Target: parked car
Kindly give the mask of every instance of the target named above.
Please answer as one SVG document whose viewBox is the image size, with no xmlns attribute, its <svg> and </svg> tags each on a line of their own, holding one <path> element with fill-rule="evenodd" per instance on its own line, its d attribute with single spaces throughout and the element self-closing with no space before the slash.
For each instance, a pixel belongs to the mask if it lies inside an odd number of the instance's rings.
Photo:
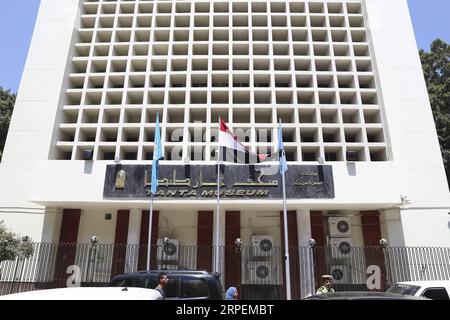
<svg viewBox="0 0 450 320">
<path fill-rule="evenodd" d="M 72 287 L 70 288 L 64 288 L 41 290 L 31 291 L 0 296 L 0 300 L 162 300 L 161 294 L 156 290 L 152 289 L 117 287 L 112 288 L 102 287 Z"/>
<path fill-rule="evenodd" d="M 305 298 L 305 300 L 429 300 L 429 299 L 418 297 L 403 295 L 399 294 L 382 292 L 350 291 L 345 292 L 340 292 L 326 293 L 315 295 Z"/>
<path fill-rule="evenodd" d="M 154 288 L 158 285 L 159 273 L 163 272 L 167 273 L 169 281 L 166 286 L 166 300 L 224 300 L 224 295 L 223 288 L 220 281 L 220 275 L 216 273 L 212 274 L 204 271 L 170 270 L 154 270 L 150 271 L 144 271 L 122 274 L 114 277 L 107 286 L 114 287 L 125 287 Z"/>
<path fill-rule="evenodd" d="M 419 281 L 399 282 L 389 288 L 387 292 L 419 297 L 424 297 L 435 300 L 450 300 L 450 280 L 443 281 Z"/>
</svg>

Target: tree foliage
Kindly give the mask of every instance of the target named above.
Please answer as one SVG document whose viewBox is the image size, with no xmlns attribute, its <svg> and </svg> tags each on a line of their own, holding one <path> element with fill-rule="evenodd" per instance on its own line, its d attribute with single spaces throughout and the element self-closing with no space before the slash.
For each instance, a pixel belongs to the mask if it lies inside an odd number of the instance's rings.
<svg viewBox="0 0 450 320">
<path fill-rule="evenodd" d="M 16 234 L 7 230 L 6 226 L 4 225 L 3 221 L 0 221 L 0 262 L 10 260 L 15 260 L 16 257 L 23 258 L 29 258 L 33 253 L 33 246 L 31 238 L 27 237 L 21 238 Z"/>
<path fill-rule="evenodd" d="M 435 123 L 447 176 L 447 180 L 450 185 L 450 77 L 450 45 L 439 39 L 432 41 L 430 52 L 420 51 L 420 56 L 428 90 L 430 102 L 432 107 L 433 115 Z"/>
<path fill-rule="evenodd" d="M 11 117 L 13 110 L 16 98 L 16 94 L 12 94 L 9 90 L 5 90 L 0 86 L 0 159 L 1 159 L 5 143 Z"/>
</svg>

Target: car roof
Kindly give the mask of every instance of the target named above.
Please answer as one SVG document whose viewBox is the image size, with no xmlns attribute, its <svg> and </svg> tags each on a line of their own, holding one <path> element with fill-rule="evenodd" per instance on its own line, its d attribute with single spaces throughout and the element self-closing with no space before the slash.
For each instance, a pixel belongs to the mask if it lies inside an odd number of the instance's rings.
<svg viewBox="0 0 450 320">
<path fill-rule="evenodd" d="M 450 286 L 450 280 L 431 280 L 429 281 L 411 281 L 397 282 L 396 285 L 413 285 L 423 287 L 425 287 L 448 286 L 446 287 Z"/>
<path fill-rule="evenodd" d="M 325 293 L 311 296 L 306 298 L 306 300 L 429 300 L 424 298 L 404 295 L 392 293 L 380 292 L 374 292 L 368 291 L 370 292 L 360 291 L 345 291 L 343 292 L 339 292 Z"/>
<path fill-rule="evenodd" d="M 0 300 L 161 300 L 162 297 L 159 291 L 153 289 L 118 287 L 72 287 L 70 288 L 63 288 L 40 290 L 11 294 L 0 297 Z"/>
<path fill-rule="evenodd" d="M 206 271 L 186 270 L 145 270 L 141 271 L 133 272 L 121 274 L 118 276 L 138 276 L 142 275 L 151 274 L 157 275 L 162 272 L 165 273 L 169 275 L 200 275 L 213 276 L 217 275 L 214 273 L 210 273 Z"/>
</svg>

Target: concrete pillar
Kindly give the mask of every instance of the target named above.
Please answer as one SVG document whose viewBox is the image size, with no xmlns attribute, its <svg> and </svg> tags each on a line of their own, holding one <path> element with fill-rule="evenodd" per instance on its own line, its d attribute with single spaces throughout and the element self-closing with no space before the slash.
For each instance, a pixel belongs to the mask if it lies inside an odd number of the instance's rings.
<svg viewBox="0 0 450 320">
<path fill-rule="evenodd" d="M 313 259 L 309 247 L 308 242 L 311 238 L 311 231 L 310 214 L 309 210 L 302 209 L 304 210 L 297 210 L 297 224 L 298 236 L 300 255 L 300 272 L 301 294 L 301 298 L 303 298 L 315 294 L 314 283 L 314 274 Z"/>
<path fill-rule="evenodd" d="M 125 272 L 130 272 L 137 271 L 138 260 L 139 252 L 140 236 L 141 222 L 142 209 L 130 209 L 129 224 L 128 230 L 127 247 L 126 259 L 125 268 Z"/>
<path fill-rule="evenodd" d="M 129 224 L 128 233 L 127 244 L 130 245 L 137 245 L 139 244 L 140 236 L 140 230 L 141 220 L 142 210 L 140 209 L 130 209 Z"/>
<path fill-rule="evenodd" d="M 405 246 L 405 243 L 403 227 L 401 219 L 401 214 L 400 209 L 396 208 L 391 210 L 381 211 L 380 214 L 380 225 L 382 237 L 387 239 L 390 246 Z"/>
<path fill-rule="evenodd" d="M 304 246 L 302 247 L 308 246 L 308 242 L 311 238 L 310 214 L 309 210 L 297 210 L 297 221 L 298 227 L 297 225 L 298 234 L 299 246 Z"/>
<path fill-rule="evenodd" d="M 45 213 L 43 225 L 42 234 L 40 242 L 49 243 L 55 243 L 59 241 L 59 237 L 62 219 L 62 209 L 58 208 L 46 208 Z M 35 238 L 33 241 L 37 241 Z"/>
<path fill-rule="evenodd" d="M 220 218 L 219 216 L 220 224 L 220 233 L 219 238 L 220 246 L 222 246 L 220 253 L 219 259 L 221 278 L 222 283 L 226 283 L 222 281 L 224 281 L 225 268 L 224 261 L 225 255 L 224 257 L 225 249 L 224 251 L 223 247 L 225 244 L 225 212 L 226 210 L 221 208 L 220 211 Z M 213 245 L 215 248 L 216 244 L 217 227 L 216 220 L 216 207 L 214 207 L 213 233 Z M 213 271 L 215 266 L 215 251 L 214 249 L 213 256 Z"/>
</svg>

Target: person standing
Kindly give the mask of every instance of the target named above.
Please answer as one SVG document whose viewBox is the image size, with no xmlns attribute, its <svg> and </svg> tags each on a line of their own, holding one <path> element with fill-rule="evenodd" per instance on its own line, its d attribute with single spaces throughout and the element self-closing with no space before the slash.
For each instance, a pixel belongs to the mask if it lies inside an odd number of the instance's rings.
<svg viewBox="0 0 450 320">
<path fill-rule="evenodd" d="M 234 287 L 230 287 L 226 292 L 226 296 L 225 300 L 237 300 L 238 294 L 238 292 L 236 288 Z"/>
<path fill-rule="evenodd" d="M 159 291 L 164 301 L 166 297 L 165 286 L 166 286 L 168 281 L 168 277 L 166 273 L 162 272 L 160 273 L 159 274 L 159 283 L 155 290 Z"/>
<path fill-rule="evenodd" d="M 322 275 L 322 278 L 323 284 L 316 292 L 316 294 L 320 294 L 327 293 L 335 292 L 333 288 L 331 283 L 332 277 L 331 275 Z"/>
</svg>

